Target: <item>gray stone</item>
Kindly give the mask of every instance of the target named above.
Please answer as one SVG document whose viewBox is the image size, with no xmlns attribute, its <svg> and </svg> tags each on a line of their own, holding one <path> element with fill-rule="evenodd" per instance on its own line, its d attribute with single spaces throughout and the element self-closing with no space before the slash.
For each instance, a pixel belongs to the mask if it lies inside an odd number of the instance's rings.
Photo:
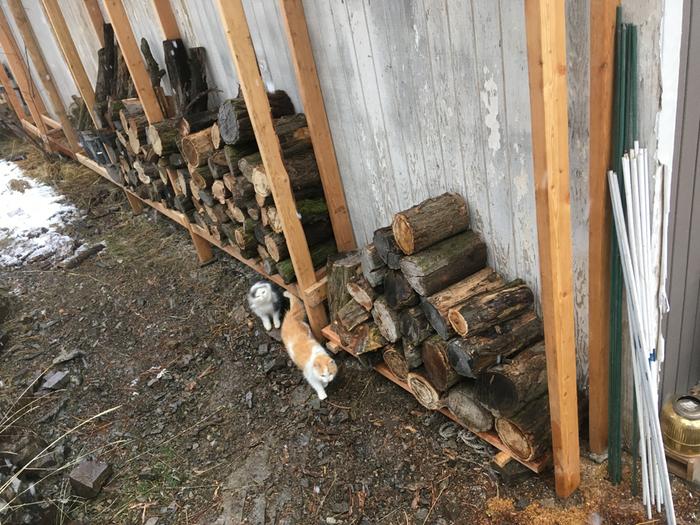
<svg viewBox="0 0 700 525">
<path fill-rule="evenodd" d="M 144 525 L 157 525 L 159 521 L 159 518 L 157 517 L 150 517 L 145 523 Z"/>
<path fill-rule="evenodd" d="M 263 355 L 267 355 L 269 352 L 269 344 L 267 343 L 263 343 L 258 346 L 257 354 L 262 356 Z"/>
<path fill-rule="evenodd" d="M 84 355 L 84 352 L 77 350 L 68 351 L 65 349 L 63 349 L 56 358 L 52 361 L 53 365 L 56 365 L 64 363 Z"/>
<path fill-rule="evenodd" d="M 42 385 L 41 389 L 56 390 L 61 389 L 67 385 L 70 379 L 67 372 L 62 371 L 52 373 L 48 376 Z"/>
<path fill-rule="evenodd" d="M 111 474 L 112 470 L 111 466 L 107 463 L 96 461 L 84 461 L 71 471 L 70 476 L 70 481 L 74 493 L 85 498 L 92 498 L 97 496 Z"/>
</svg>

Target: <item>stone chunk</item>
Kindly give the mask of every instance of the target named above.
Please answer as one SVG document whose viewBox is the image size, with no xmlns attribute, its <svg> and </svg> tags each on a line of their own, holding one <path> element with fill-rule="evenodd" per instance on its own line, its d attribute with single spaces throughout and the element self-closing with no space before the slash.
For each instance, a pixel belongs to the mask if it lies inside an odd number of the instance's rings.
<svg viewBox="0 0 700 525">
<path fill-rule="evenodd" d="M 70 481 L 74 493 L 85 498 L 92 498 L 97 496 L 112 472 L 111 466 L 107 463 L 96 461 L 84 461 L 71 471 L 70 476 Z"/>
<path fill-rule="evenodd" d="M 41 389 L 56 390 L 60 389 L 66 386 L 70 379 L 67 373 L 68 372 L 60 371 L 59 372 L 55 372 L 49 375 L 43 384 Z"/>
</svg>

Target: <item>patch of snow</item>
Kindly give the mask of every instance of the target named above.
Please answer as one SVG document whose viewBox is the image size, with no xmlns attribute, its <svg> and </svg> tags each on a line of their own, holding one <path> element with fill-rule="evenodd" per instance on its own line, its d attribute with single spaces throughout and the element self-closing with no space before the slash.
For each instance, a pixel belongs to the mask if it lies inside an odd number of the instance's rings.
<svg viewBox="0 0 700 525">
<path fill-rule="evenodd" d="M 24 176 L 21 170 L 15 163 L 0 159 L 0 266 L 17 266 L 29 261 L 50 258 L 61 259 L 71 254 L 74 248 L 74 240 L 61 232 L 61 228 L 79 216 L 79 211 L 72 205 L 65 202 L 64 198 L 47 185 Z"/>
</svg>

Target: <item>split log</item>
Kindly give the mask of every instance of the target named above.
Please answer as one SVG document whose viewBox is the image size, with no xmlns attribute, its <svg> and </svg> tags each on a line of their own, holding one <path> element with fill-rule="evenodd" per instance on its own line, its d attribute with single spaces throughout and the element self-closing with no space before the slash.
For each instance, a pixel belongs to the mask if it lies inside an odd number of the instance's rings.
<svg viewBox="0 0 700 525">
<path fill-rule="evenodd" d="M 189 170 L 191 178 L 200 189 L 210 188 L 214 181 L 210 171 L 207 166 L 200 166 L 196 167 L 192 166 L 189 166 Z"/>
<path fill-rule="evenodd" d="M 249 217 L 256 221 L 260 221 L 261 217 L 261 211 L 255 202 L 249 202 L 246 206 L 246 211 Z"/>
<path fill-rule="evenodd" d="M 145 117 L 145 114 L 141 103 L 139 99 L 125 99 L 121 101 L 121 105 L 119 111 L 119 120 L 122 127 L 122 131 L 126 132 L 130 126 L 130 119 L 134 119 L 135 121 L 142 122 Z"/>
<path fill-rule="evenodd" d="M 265 257 L 269 258 L 269 253 L 264 245 L 265 241 L 265 237 L 271 233 L 272 233 L 270 229 L 261 223 L 257 222 L 254 231 L 254 235 L 260 247 L 265 250 Z"/>
<path fill-rule="evenodd" d="M 509 283 L 502 288 L 473 297 L 462 304 L 449 310 L 448 317 L 453 328 L 460 336 L 474 335 L 502 322 L 517 316 L 532 306 L 534 298 L 531 289 L 518 279 Z"/>
<path fill-rule="evenodd" d="M 192 166 L 198 167 L 205 163 L 214 150 L 209 128 L 204 129 L 190 134 L 182 138 L 181 147 L 181 152 L 187 163 Z"/>
<path fill-rule="evenodd" d="M 165 198 L 165 186 L 163 182 L 159 178 L 154 180 L 148 185 L 149 191 L 149 198 L 154 201 L 159 202 L 163 201 Z"/>
<path fill-rule="evenodd" d="M 214 122 L 210 129 L 211 136 L 211 140 L 213 145 L 216 150 L 220 149 L 222 146 L 222 142 L 218 122 Z"/>
<path fill-rule="evenodd" d="M 454 193 L 445 193 L 437 197 L 428 199 L 417 205 L 396 214 L 393 219 L 392 228 L 396 243 L 405 254 L 410 255 L 429 247 L 469 228 L 469 214 L 466 201 L 461 195 Z"/>
<path fill-rule="evenodd" d="M 205 206 L 205 210 L 207 214 L 210 218 L 214 224 L 224 223 L 230 220 L 226 212 L 226 207 L 218 203 L 214 203 L 213 206 Z M 201 190 L 200 195 L 201 197 Z"/>
<path fill-rule="evenodd" d="M 262 259 L 270 259 L 266 249 L 263 245 L 258 244 L 256 248 L 258 253 L 258 256 Z M 256 239 L 257 241 L 257 236 Z M 273 263 L 274 265 L 274 260 Z"/>
<path fill-rule="evenodd" d="M 369 313 L 358 303 L 351 298 L 337 313 L 336 318 L 339 322 L 346 330 L 351 331 L 361 324 L 369 319 Z"/>
<path fill-rule="evenodd" d="M 337 249 L 334 241 L 330 241 L 310 248 L 313 267 L 316 269 L 324 265 L 329 257 L 337 252 Z M 276 264 L 277 271 L 285 283 L 292 283 L 295 279 L 295 275 L 291 259 L 287 259 Z"/>
<path fill-rule="evenodd" d="M 442 241 L 418 253 L 403 257 L 400 263 L 401 270 L 412 287 L 421 295 L 426 296 L 431 295 L 453 284 L 483 268 L 486 263 L 486 246 L 479 236 L 471 231 L 467 231 Z"/>
<path fill-rule="evenodd" d="M 348 252 L 329 258 L 326 270 L 327 278 L 327 294 L 329 315 L 330 319 L 334 319 L 339 309 L 347 303 L 351 298 L 345 285 L 358 275 L 360 267 L 359 252 Z"/>
<path fill-rule="evenodd" d="M 434 332 L 421 308 L 418 305 L 401 311 L 399 315 L 399 321 L 402 338 L 405 344 L 414 345 L 418 345 L 433 334 Z"/>
<path fill-rule="evenodd" d="M 448 348 L 448 354 L 451 364 L 459 374 L 468 377 L 476 378 L 485 370 L 503 359 L 514 355 L 543 338 L 543 324 L 533 311 L 529 310 L 517 317 L 495 326 L 494 328 L 483 333 L 465 338 L 457 338 L 450 341 Z"/>
<path fill-rule="evenodd" d="M 406 381 L 409 370 L 403 352 L 403 350 L 400 343 L 396 344 L 390 344 L 383 349 L 383 358 L 386 365 L 397 377 L 403 381 Z"/>
<path fill-rule="evenodd" d="M 400 262 L 403 255 L 394 238 L 394 235 L 391 227 L 384 227 L 375 231 L 373 237 L 373 244 L 379 257 L 390 269 L 397 270 L 400 268 Z"/>
<path fill-rule="evenodd" d="M 230 198 L 226 202 L 227 208 L 227 212 L 231 219 L 239 223 L 244 223 L 247 217 L 245 211 L 240 207 L 235 205 L 235 204 Z"/>
<path fill-rule="evenodd" d="M 225 156 L 225 152 L 222 150 L 218 150 L 213 152 L 207 160 L 207 164 L 211 172 L 214 179 L 218 180 L 222 179 L 224 175 L 228 173 L 229 171 L 228 165 Z"/>
<path fill-rule="evenodd" d="M 136 170 L 138 177 L 141 182 L 145 184 L 149 184 L 153 182 L 157 179 L 160 180 L 160 178 L 157 167 L 153 164 L 144 162 L 136 161 L 133 164 L 133 168 Z"/>
<path fill-rule="evenodd" d="M 204 218 L 204 214 L 202 213 L 195 213 L 193 216 L 195 223 L 202 228 L 208 233 L 211 233 L 210 229 L 208 224 Z"/>
<path fill-rule="evenodd" d="M 211 127 L 216 121 L 218 112 L 215 110 L 209 110 L 196 113 L 189 114 L 180 118 L 178 125 L 178 130 L 181 137 L 185 137 L 191 134 Z"/>
<path fill-rule="evenodd" d="M 237 246 L 241 249 L 242 253 L 249 254 L 245 256 L 253 257 L 257 251 L 257 242 L 254 235 L 255 223 L 252 219 L 247 219 L 243 224 L 235 229 L 235 241 Z"/>
<path fill-rule="evenodd" d="M 189 87 L 191 80 L 189 62 L 185 46 L 181 39 L 163 40 L 164 60 L 174 97 L 177 115 L 184 115 L 186 106 L 188 102 Z"/>
<path fill-rule="evenodd" d="M 520 352 L 512 361 L 494 366 L 485 371 L 479 378 L 477 385 L 477 391 L 480 401 L 496 415 L 500 417 L 509 417 L 523 410 L 526 404 L 543 395 L 547 392 L 547 381 L 545 351 L 544 342 L 540 342 Z"/>
<path fill-rule="evenodd" d="M 359 276 L 355 280 L 347 283 L 346 287 L 349 294 L 367 311 L 371 311 L 377 293 L 374 290 L 363 276 Z"/>
<path fill-rule="evenodd" d="M 383 337 L 374 323 L 370 322 L 367 322 L 357 327 L 353 334 L 354 344 L 351 349 L 353 354 L 356 356 L 361 356 L 368 353 L 375 352 L 385 346 L 387 342 Z M 365 310 L 360 307 L 360 309 L 367 313 Z M 379 355 L 381 360 L 381 352 Z"/>
<path fill-rule="evenodd" d="M 230 196 L 230 192 L 228 190 L 225 186 L 222 180 L 216 180 L 212 182 L 211 190 L 212 194 L 215 199 L 221 204 L 226 204 L 226 199 Z"/>
<path fill-rule="evenodd" d="M 361 249 L 361 261 L 362 273 L 371 286 L 376 287 L 382 285 L 387 267 L 379 255 L 373 243 L 370 243 Z"/>
<path fill-rule="evenodd" d="M 532 461 L 542 456 L 550 446 L 551 440 L 551 433 L 548 396 L 544 395 L 526 405 L 523 410 L 508 418 L 496 418 L 494 426 L 499 437 L 505 446 L 518 458 L 525 461 Z"/>
<path fill-rule="evenodd" d="M 388 306 L 397 310 L 402 308 L 415 305 L 419 303 L 419 297 L 401 272 L 395 270 L 387 269 L 383 283 L 384 293 Z"/>
<path fill-rule="evenodd" d="M 427 375 L 434 387 L 443 392 L 446 391 L 461 380 L 462 378 L 452 367 L 449 362 L 447 352 L 447 342 L 442 339 L 439 335 L 435 335 L 423 340 L 421 354 L 423 363 Z"/>
<path fill-rule="evenodd" d="M 486 432 L 492 429 L 494 424 L 494 418 L 492 414 L 480 404 L 477 398 L 475 388 L 472 382 L 467 381 L 455 386 L 448 392 L 447 399 L 447 405 L 450 411 L 459 422 L 473 432 Z"/>
<path fill-rule="evenodd" d="M 253 129 L 243 97 L 226 100 L 220 105 L 218 115 L 218 121 L 222 140 L 227 144 L 235 145 L 241 143 L 251 142 L 255 140 Z M 276 91 L 268 94 L 270 109 L 273 118 L 278 118 L 285 115 L 290 115 L 294 113 L 293 104 L 285 91 Z"/>
<path fill-rule="evenodd" d="M 169 119 L 153 124 L 149 125 L 146 131 L 147 143 L 152 147 L 155 154 L 162 157 L 168 156 L 178 151 L 177 143 L 178 139 L 178 132 L 175 119 Z"/>
<path fill-rule="evenodd" d="M 188 196 L 191 194 L 190 189 L 190 175 L 188 169 L 176 169 L 176 181 L 181 195 Z"/>
<path fill-rule="evenodd" d="M 168 173 L 168 167 L 167 160 L 163 158 L 157 160 L 158 161 L 156 165 L 160 179 L 162 180 L 164 184 L 169 185 L 170 181 Z"/>
<path fill-rule="evenodd" d="M 374 302 L 371 313 L 374 320 L 383 336 L 390 342 L 394 343 L 398 341 L 401 337 L 399 317 L 399 313 L 388 305 L 386 298 L 380 295 Z"/>
<path fill-rule="evenodd" d="M 229 222 L 220 224 L 220 230 L 225 236 L 229 244 L 234 245 L 236 244 L 236 240 L 235 236 L 236 226 L 231 222 Z"/>
<path fill-rule="evenodd" d="M 456 335 L 448 319 L 449 310 L 476 295 L 502 287 L 504 283 L 502 278 L 492 269 L 487 267 L 439 292 L 428 297 L 421 297 L 421 306 L 432 326 L 441 337 L 446 340 Z"/>
<path fill-rule="evenodd" d="M 190 178 L 188 183 L 190 192 L 191 195 L 193 200 L 197 201 L 201 201 L 200 192 L 199 186 L 195 183 L 195 181 Z M 188 174 L 189 176 L 189 171 Z"/>
<path fill-rule="evenodd" d="M 441 398 L 439 390 L 435 388 L 425 374 L 423 369 L 409 372 L 406 380 L 409 388 L 418 402 L 423 406 L 429 409 L 434 410 L 440 409 L 444 406 L 444 402 Z"/>
<path fill-rule="evenodd" d="M 210 234 L 214 239 L 220 243 L 222 242 L 222 238 L 220 228 L 220 224 L 209 223 L 209 230 Z"/>
<path fill-rule="evenodd" d="M 210 190 L 206 189 L 202 189 L 200 188 L 198 193 L 199 195 L 199 199 L 204 205 L 208 207 L 212 207 L 217 204 L 212 195 Z"/>
</svg>

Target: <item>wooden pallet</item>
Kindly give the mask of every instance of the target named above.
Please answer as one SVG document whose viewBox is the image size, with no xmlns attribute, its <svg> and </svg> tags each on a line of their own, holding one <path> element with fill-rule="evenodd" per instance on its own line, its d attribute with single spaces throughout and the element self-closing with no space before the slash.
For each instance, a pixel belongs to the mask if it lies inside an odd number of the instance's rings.
<svg viewBox="0 0 700 525">
<path fill-rule="evenodd" d="M 669 471 L 675 475 L 690 482 L 700 485 L 700 456 L 687 456 L 679 454 L 665 447 L 665 451 L 667 460 L 667 466 Z"/>
<path fill-rule="evenodd" d="M 549 452 L 539 459 L 532 461 L 525 461 L 514 456 L 494 431 L 484 432 L 475 432 L 462 424 L 447 407 L 437 410 L 456 423 L 465 428 L 496 448 L 501 452 L 501 459 L 508 457 L 520 463 L 535 473 L 540 473 L 548 469 L 551 464 L 551 455 Z M 410 393 L 412 393 L 407 383 L 395 375 L 383 362 L 374 367 L 375 371 Z M 341 345 L 338 335 L 334 332 L 330 326 L 326 326 L 322 331 L 322 333 L 334 347 L 340 348 L 354 357 L 357 357 L 349 350 Z"/>
</svg>

